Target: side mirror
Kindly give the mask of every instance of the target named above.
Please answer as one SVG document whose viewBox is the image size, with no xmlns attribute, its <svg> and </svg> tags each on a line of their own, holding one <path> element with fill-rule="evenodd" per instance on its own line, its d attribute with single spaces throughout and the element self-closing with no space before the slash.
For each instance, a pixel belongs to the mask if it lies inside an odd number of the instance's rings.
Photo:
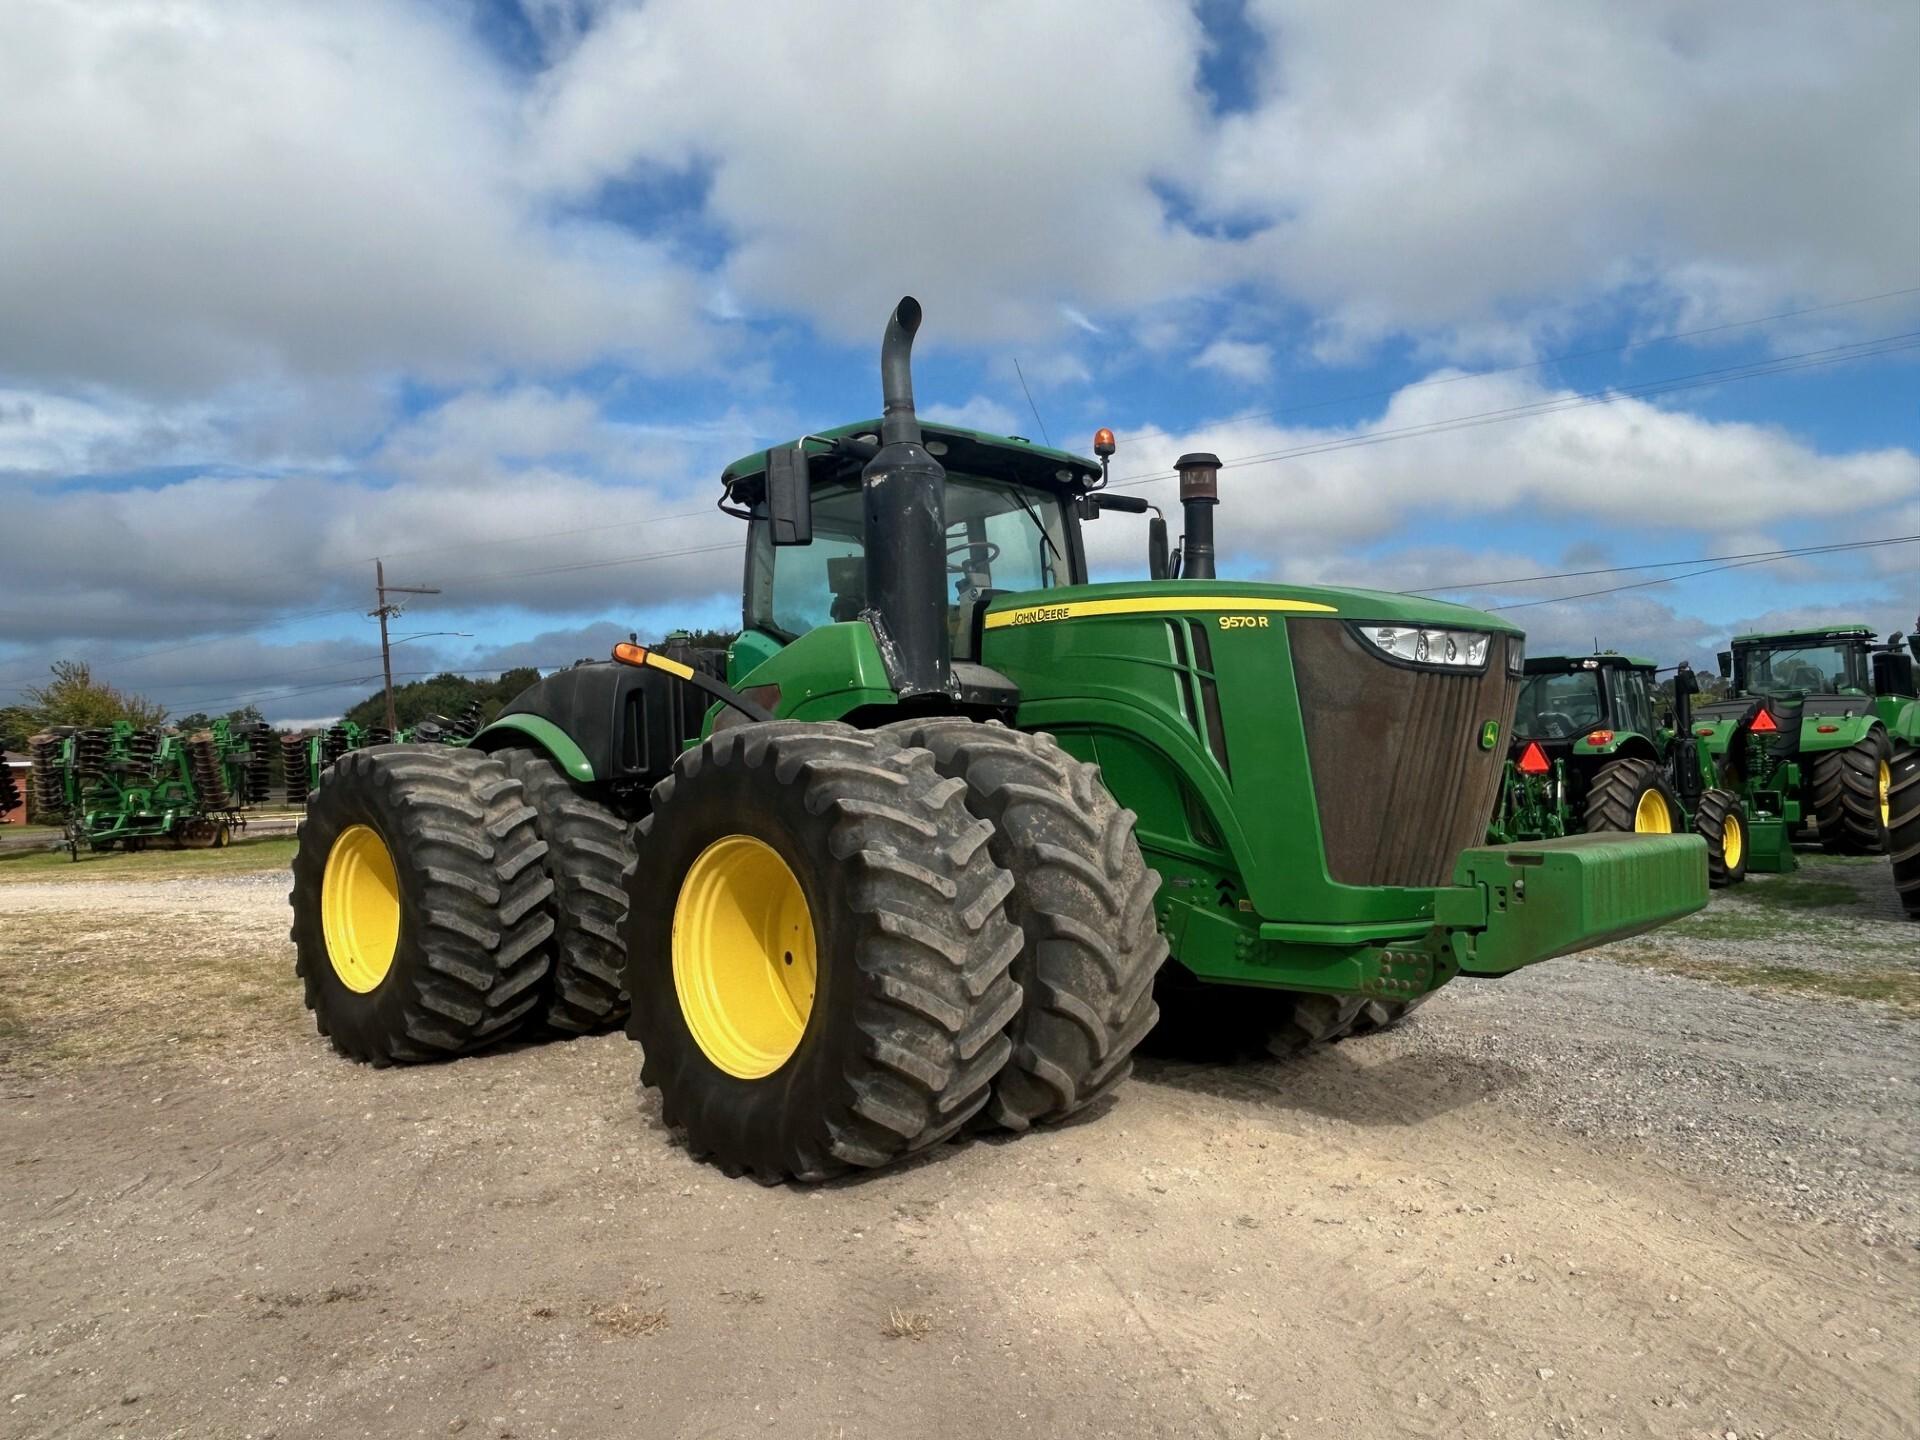
<svg viewBox="0 0 1920 1440">
<path fill-rule="evenodd" d="M 1170 579 L 1169 542 L 1167 524 L 1162 516 L 1156 515 L 1149 521 L 1148 546 L 1149 577 L 1154 580 Z"/>
<path fill-rule="evenodd" d="M 811 544 L 811 488 L 808 458 L 803 445 L 775 449 L 769 452 L 766 476 L 767 510 L 771 526 L 772 541 L 775 546 L 795 546 Z"/>
<path fill-rule="evenodd" d="M 1096 493 L 1085 497 L 1093 515 L 1109 511 L 1123 513 L 1146 514 L 1154 507 L 1143 497 Z"/>
<path fill-rule="evenodd" d="M 1731 680 L 1733 675 L 1733 653 L 1729 650 L 1718 652 L 1716 657 L 1721 678 Z"/>
</svg>

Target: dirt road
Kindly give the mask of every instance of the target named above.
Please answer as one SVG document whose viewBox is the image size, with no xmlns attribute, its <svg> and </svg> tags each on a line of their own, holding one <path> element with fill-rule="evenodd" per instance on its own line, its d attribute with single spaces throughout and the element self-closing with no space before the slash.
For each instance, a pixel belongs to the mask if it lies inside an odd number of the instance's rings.
<svg viewBox="0 0 1920 1440">
<path fill-rule="evenodd" d="M 1555 1001 L 1554 966 L 1433 1001 L 1412 1028 L 1280 1065 L 1149 1061 L 1106 1113 L 1059 1130 L 951 1146 L 906 1169 L 813 1190 L 733 1183 L 684 1156 L 637 1093 L 634 1047 L 619 1036 L 520 1049 L 439 1067 L 378 1073 L 338 1061 L 312 1034 L 289 976 L 282 878 L 241 874 L 190 880 L 0 883 L 0 1432 L 12 1436 L 1162 1436 L 1911 1437 L 1920 1402 L 1920 1259 L 1908 1230 L 1919 1193 L 1911 1127 L 1920 1027 L 1880 1006 L 1746 991 L 1601 961 L 1564 962 L 1576 1001 Z M 1753 1034 L 1788 1077 L 1829 1072 L 1835 1096 L 1809 1108 L 1765 1101 L 1764 1129 L 1808 1170 L 1830 1171 L 1852 1147 L 1865 1182 L 1779 1191 L 1743 1160 L 1752 1129 L 1661 1127 L 1667 1089 L 1704 1114 L 1718 1102 L 1697 1075 L 1725 1072 L 1737 1098 Z M 1732 997 L 1746 1042 L 1702 1053 L 1696 1022 Z M 1605 1050 L 1629 1081 L 1590 1077 L 1602 1014 L 1645 1050 Z M 1868 1036 L 1858 1065 L 1828 1065 L 1841 1032 Z"/>
</svg>

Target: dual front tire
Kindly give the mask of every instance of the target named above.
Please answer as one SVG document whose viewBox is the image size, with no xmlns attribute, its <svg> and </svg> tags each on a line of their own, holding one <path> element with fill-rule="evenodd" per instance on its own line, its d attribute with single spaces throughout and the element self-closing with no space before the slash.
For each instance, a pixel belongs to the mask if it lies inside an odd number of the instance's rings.
<svg viewBox="0 0 1920 1440">
<path fill-rule="evenodd" d="M 660 1091 L 664 1120 L 728 1173 L 809 1180 L 889 1163 L 941 1141 L 976 1119 L 1016 1130 L 1076 1113 L 1108 1093 L 1129 1072 L 1133 1048 L 1156 1019 L 1151 982 L 1167 952 L 1152 918 L 1153 876 L 1140 856 L 1131 819 L 1100 786 L 1097 773 L 1044 738 L 965 720 L 939 720 L 864 732 L 838 725 L 773 722 L 728 728 L 681 758 L 640 828 L 629 945 L 633 1035 L 644 1046 L 643 1081 Z"/>
</svg>

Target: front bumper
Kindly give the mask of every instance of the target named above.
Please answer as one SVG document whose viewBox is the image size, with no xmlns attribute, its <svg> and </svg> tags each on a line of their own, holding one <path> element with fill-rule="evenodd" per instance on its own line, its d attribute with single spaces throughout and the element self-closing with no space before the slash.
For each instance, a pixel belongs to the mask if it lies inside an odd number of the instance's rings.
<svg viewBox="0 0 1920 1440">
<path fill-rule="evenodd" d="M 1499 977 L 1525 966 L 1638 934 L 1703 908 L 1709 898 L 1705 844 L 1701 837 L 1606 834 L 1473 847 L 1457 856 L 1451 885 L 1435 889 L 1428 918 L 1353 923 L 1275 922 L 1206 903 L 1210 894 L 1176 886 L 1163 890 L 1159 915 L 1176 959 L 1203 981 L 1407 1000 L 1461 976 Z"/>
<path fill-rule="evenodd" d="M 1439 892 L 1434 915 L 1462 974 L 1496 977 L 1530 964 L 1642 933 L 1703 908 L 1709 898 L 1705 843 L 1698 835 L 1631 835 L 1595 834 L 1469 849 L 1457 861 L 1452 886 Z"/>
</svg>

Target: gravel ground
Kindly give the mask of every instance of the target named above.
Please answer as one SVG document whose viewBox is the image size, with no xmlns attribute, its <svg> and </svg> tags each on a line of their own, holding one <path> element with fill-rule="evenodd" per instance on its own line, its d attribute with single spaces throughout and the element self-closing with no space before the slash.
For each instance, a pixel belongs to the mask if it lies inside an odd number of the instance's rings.
<svg viewBox="0 0 1920 1440">
<path fill-rule="evenodd" d="M 1912 1117 L 1920 1067 L 1915 934 L 1874 907 L 1886 867 L 1813 862 L 1646 940 L 1443 991 L 1404 1029 L 1289 1061 L 1219 1066 L 1155 1058 L 1086 1122 L 949 1146 L 900 1169 L 813 1189 L 727 1182 L 664 1132 L 624 1037 L 517 1047 L 447 1065 L 379 1072 L 340 1061 L 314 1034 L 290 975 L 284 872 L 183 874 L 117 861 L 0 875 L 0 1434 L 11 1436 L 470 1436 L 985 1435 L 1308 1437 L 1909 1437 L 1920 1380 L 1920 1159 Z M 1756 923 L 1771 937 L 1736 945 L 1725 936 Z"/>
</svg>

